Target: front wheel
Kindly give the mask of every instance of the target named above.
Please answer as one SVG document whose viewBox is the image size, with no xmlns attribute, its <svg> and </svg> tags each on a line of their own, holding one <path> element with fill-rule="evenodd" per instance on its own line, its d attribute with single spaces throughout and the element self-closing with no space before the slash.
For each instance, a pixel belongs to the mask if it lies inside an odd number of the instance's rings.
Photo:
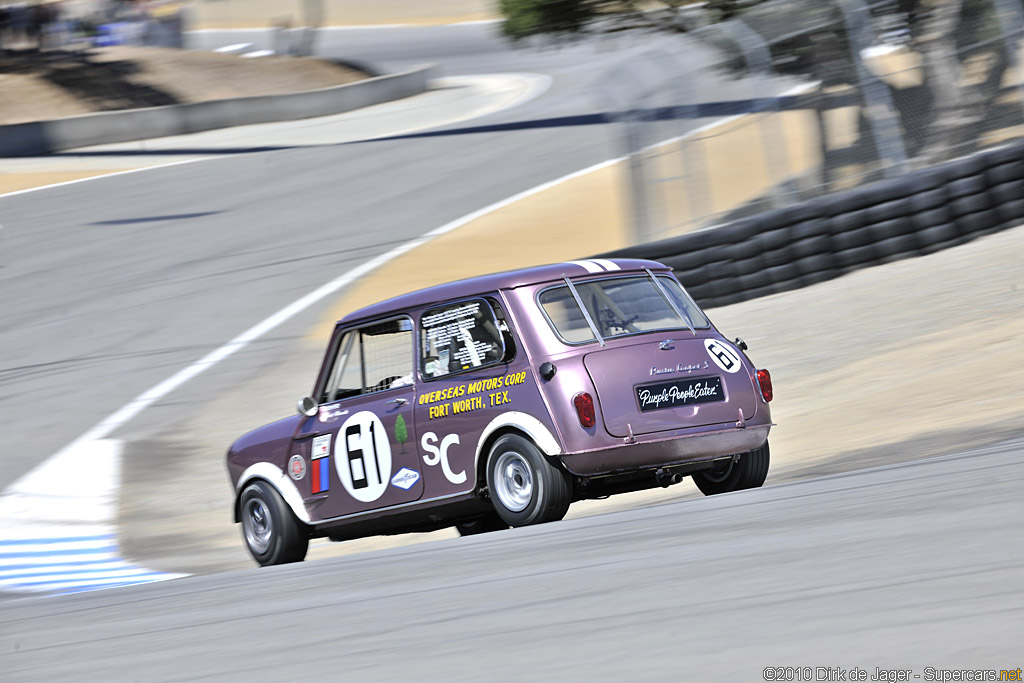
<svg viewBox="0 0 1024 683">
<path fill-rule="evenodd" d="M 736 460 L 731 459 L 708 470 L 693 473 L 692 478 L 699 490 L 706 495 L 711 495 L 733 491 L 760 487 L 765 481 L 769 467 L 769 446 L 767 441 L 759 448 L 742 455 Z"/>
<path fill-rule="evenodd" d="M 256 481 L 245 488 L 240 498 L 240 513 L 243 536 L 247 546 L 254 559 L 262 566 L 275 565 L 303 561 L 308 549 L 308 536 L 301 524 L 275 488 L 264 481 Z"/>
<path fill-rule="evenodd" d="M 497 515 L 509 525 L 515 527 L 544 523 L 563 519 L 571 502 L 572 488 L 569 475 L 549 462 L 544 455 L 530 440 L 516 434 L 507 434 L 497 439 L 490 452 L 487 467 L 487 482 L 491 500 Z"/>
</svg>

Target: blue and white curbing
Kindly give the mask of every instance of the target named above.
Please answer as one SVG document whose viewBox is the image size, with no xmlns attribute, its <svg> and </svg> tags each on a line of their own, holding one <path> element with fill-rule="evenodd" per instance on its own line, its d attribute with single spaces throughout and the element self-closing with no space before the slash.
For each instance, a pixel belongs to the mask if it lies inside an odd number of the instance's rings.
<svg viewBox="0 0 1024 683">
<path fill-rule="evenodd" d="M 0 495 L 0 591 L 49 594 L 78 592 L 166 580 L 185 575 L 154 571 L 134 564 L 121 557 L 115 528 L 122 447 L 121 441 L 103 439 L 76 442 L 18 480 Z"/>
</svg>

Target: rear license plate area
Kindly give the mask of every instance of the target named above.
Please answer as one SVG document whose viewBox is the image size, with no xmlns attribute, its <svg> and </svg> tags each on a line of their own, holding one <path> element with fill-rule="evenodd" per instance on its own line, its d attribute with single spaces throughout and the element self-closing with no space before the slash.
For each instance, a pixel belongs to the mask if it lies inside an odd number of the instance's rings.
<svg viewBox="0 0 1024 683">
<path fill-rule="evenodd" d="M 708 403 L 724 401 L 725 397 L 721 377 L 690 378 L 639 385 L 634 388 L 641 412 L 645 412 Z"/>
</svg>

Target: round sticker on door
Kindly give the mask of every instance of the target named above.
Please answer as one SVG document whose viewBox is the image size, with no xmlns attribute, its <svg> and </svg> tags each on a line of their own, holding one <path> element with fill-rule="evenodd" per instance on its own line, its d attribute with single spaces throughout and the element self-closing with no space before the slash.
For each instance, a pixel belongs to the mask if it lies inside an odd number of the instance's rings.
<svg viewBox="0 0 1024 683">
<path fill-rule="evenodd" d="M 742 367 L 742 363 L 737 352 L 721 341 L 713 339 L 706 339 L 704 344 L 708 353 L 713 361 L 723 370 L 730 373 L 735 373 Z"/>
<path fill-rule="evenodd" d="M 297 454 L 290 457 L 288 464 L 288 470 L 291 477 L 295 480 L 300 480 L 305 476 L 306 470 L 306 463 L 302 456 Z"/>
<path fill-rule="evenodd" d="M 372 412 L 362 411 L 354 414 L 347 419 L 338 431 L 335 452 L 335 466 L 341 483 L 351 496 L 360 502 L 371 502 L 380 498 L 387 489 L 392 472 L 392 461 L 389 438 L 380 419 Z"/>
</svg>

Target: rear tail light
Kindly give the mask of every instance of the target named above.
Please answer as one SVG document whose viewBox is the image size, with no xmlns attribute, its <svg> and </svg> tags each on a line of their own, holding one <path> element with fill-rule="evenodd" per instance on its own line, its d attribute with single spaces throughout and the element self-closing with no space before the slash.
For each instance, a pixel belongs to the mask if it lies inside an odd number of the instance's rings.
<svg viewBox="0 0 1024 683">
<path fill-rule="evenodd" d="M 589 428 L 594 426 L 596 422 L 596 418 L 594 404 L 592 396 L 588 393 L 584 392 L 580 392 L 575 395 L 572 400 L 577 413 L 580 424 L 585 428 Z"/>
<path fill-rule="evenodd" d="M 757 369 L 756 374 L 762 397 L 767 402 L 771 402 L 773 398 L 773 389 L 771 377 L 769 371 L 766 369 Z"/>
</svg>

